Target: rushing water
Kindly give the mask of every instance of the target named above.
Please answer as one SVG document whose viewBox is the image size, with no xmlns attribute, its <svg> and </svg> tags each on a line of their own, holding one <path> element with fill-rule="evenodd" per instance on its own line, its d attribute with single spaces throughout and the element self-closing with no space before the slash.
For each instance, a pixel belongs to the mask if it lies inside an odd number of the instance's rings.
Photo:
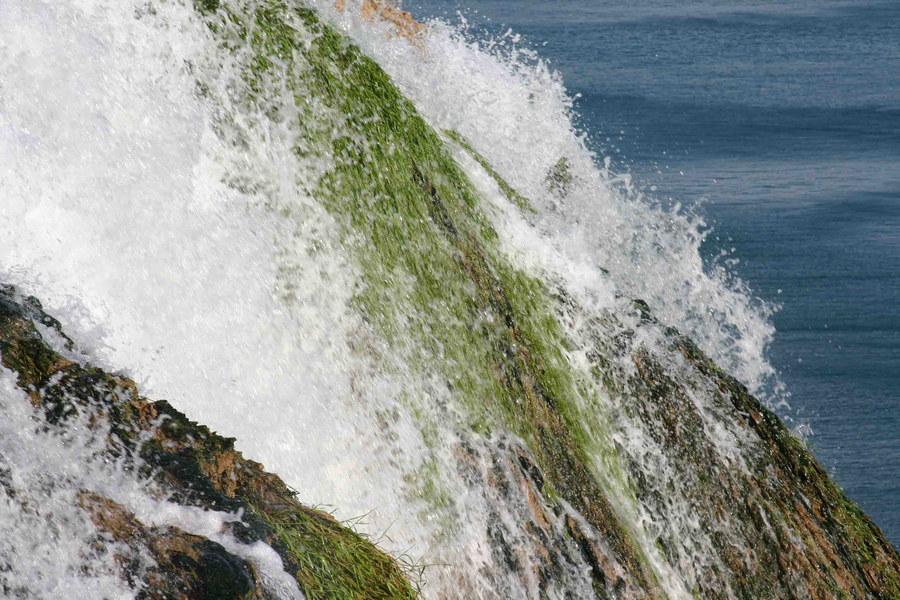
<svg viewBox="0 0 900 600">
<path fill-rule="evenodd" d="M 353 297 L 371 283 L 336 219 L 309 190 L 334 165 L 329 158 L 295 151 L 317 125 L 340 134 L 341 118 L 311 98 L 302 128 L 293 91 L 277 74 L 246 81 L 255 50 L 219 44 L 189 3 L 23 0 L 0 8 L 0 278 L 40 297 L 92 363 L 133 376 L 148 397 L 161 397 L 222 434 L 236 437 L 238 448 L 282 477 L 309 504 L 332 505 L 341 519 L 367 514 L 369 533 L 391 532 L 382 544 L 433 563 L 450 563 L 457 571 L 435 570 L 426 592 L 452 591 L 464 577 L 473 595 L 524 596 L 533 582 L 505 576 L 492 557 L 488 532 L 499 525 L 514 542 L 527 507 L 520 499 L 500 497 L 486 485 L 493 448 L 517 442 L 468 432 L 448 386 L 410 358 L 419 352 L 414 336 L 392 345 L 361 316 Z M 573 124 L 572 103 L 558 74 L 513 35 L 474 40 L 467 28 L 435 23 L 421 46 L 385 36 L 385 30 L 323 2 L 313 4 L 381 64 L 433 128 L 458 130 L 519 191 L 532 199 L 539 213 L 528 221 L 513 210 L 473 158 L 457 147 L 454 155 L 473 182 L 510 260 L 529 273 L 552 276 L 587 309 L 618 311 L 627 322 L 629 298 L 645 298 L 660 319 L 691 335 L 704 350 L 767 400 L 776 404 L 786 397 L 765 352 L 773 334 L 770 305 L 755 298 L 725 266 L 702 261 L 703 222 L 693 210 L 678 210 L 645 195 L 591 148 Z M 100 490 L 145 516 L 159 511 L 140 483 L 85 466 L 65 478 L 66 466 L 90 453 L 90 440 L 78 439 L 32 464 L 27 447 L 57 444 L 12 423 L 2 455 L 21 473 L 22 491 L 70 505 L 74 485 Z M 607 491 L 667 592 L 678 598 L 693 586 L 691 564 L 717 561 L 677 495 L 665 506 L 663 522 L 653 523 L 623 488 L 615 467 L 608 465 Z M 648 475 L 677 487 L 679 474 L 668 473 L 644 431 L 623 426 L 623 450 L 662 466 Z M 10 503 L 1 528 L 13 542 L 0 551 L 15 554 L 29 543 L 29 521 L 17 518 L 22 507 Z M 565 198 L 547 192 L 547 175 L 564 158 L 571 180 Z M 74 522 L 65 555 L 76 558 L 90 546 L 91 527 Z M 714 430 L 716 450 L 740 463 L 739 441 L 727 426 Z M 660 531 L 685 545 L 676 565 L 663 559 L 653 536 Z M 447 499 L 442 506 L 422 497 L 422 473 L 431 473 Z M 201 518 L 173 510 L 170 521 L 200 533 L 212 527 Z M 475 479 L 459 474 L 454 454 L 464 447 L 472 457 Z M 575 560 L 563 566 L 577 591 L 587 569 Z M 0 402 L 23 401 L 4 371 Z M 112 577 L 84 583 L 86 589 L 116 590 L 122 585 Z M 38 596 L 53 593 L 28 581 L 28 564 L 16 571 Z M 257 4 L 248 0 L 230 3 L 239 12 Z M 597 404 L 609 407 L 607 393 L 597 389 Z M 77 564 L 59 564 L 70 575 Z"/>
<path fill-rule="evenodd" d="M 782 306 L 775 316 L 771 359 L 790 392 L 791 413 L 812 430 L 811 444 L 820 460 L 895 543 L 900 543 L 900 4 L 892 1 L 678 2 L 647 0 L 630 3 L 574 0 L 558 3 L 509 0 L 464 2 L 407 2 L 406 7 L 421 18 L 438 16 L 456 23 L 461 8 L 471 27 L 498 38 L 512 28 L 560 72 L 571 95 L 581 94 L 574 106 L 595 150 L 614 159 L 615 168 L 631 172 L 647 195 L 691 205 L 699 201 L 713 231 L 701 251 L 709 261 L 724 251 L 734 273 L 740 274 L 760 297 Z"/>
</svg>

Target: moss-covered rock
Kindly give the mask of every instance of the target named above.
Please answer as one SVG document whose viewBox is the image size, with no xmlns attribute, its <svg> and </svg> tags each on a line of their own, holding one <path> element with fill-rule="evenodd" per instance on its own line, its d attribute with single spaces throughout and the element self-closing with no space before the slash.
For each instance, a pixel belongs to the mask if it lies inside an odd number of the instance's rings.
<svg viewBox="0 0 900 600">
<path fill-rule="evenodd" d="M 525 440 L 547 482 L 544 497 L 561 499 L 575 508 L 614 552 L 609 558 L 632 588 L 654 596 L 660 594 L 653 574 L 593 473 L 588 453 L 602 436 L 597 419 L 585 418 L 578 410 L 578 389 L 563 352 L 567 342 L 554 317 L 551 299 L 543 282 L 512 266 L 499 246 L 498 237 L 482 209 L 478 195 L 440 137 L 422 118 L 380 67 L 312 11 L 294 3 L 270 2 L 236 5 L 208 16 L 210 27 L 225 47 L 252 48 L 252 58 L 244 63 L 243 77 L 247 90 L 255 89 L 261 81 L 276 80 L 294 92 L 298 130 L 303 132 L 295 152 L 306 159 L 326 158 L 331 166 L 315 181 L 301 181 L 343 226 L 344 242 L 360 267 L 366 286 L 353 300 L 366 319 L 390 344 L 403 351 L 412 368 L 424 373 L 440 373 L 463 409 L 463 430 L 485 436 L 509 431 Z M 425 482 L 423 493 L 435 503 L 442 503 L 438 486 Z M 598 583 L 604 594 L 615 594 L 616 580 Z M 527 201 L 506 185 L 512 199 L 528 211 Z M 438 416 L 418 412 L 423 430 Z M 247 102 L 258 102 L 249 91 Z"/>
<path fill-rule="evenodd" d="M 521 494 L 533 499 L 527 528 L 540 531 L 544 506 L 570 524 L 566 533 L 530 538 L 548 551 L 540 565 L 521 564 L 498 529 L 489 531 L 497 561 L 525 580 L 534 567 L 548 580 L 561 574 L 548 566 L 565 562 L 570 543 L 580 548 L 598 597 L 662 597 L 666 588 L 656 554 L 701 597 L 822 597 L 839 594 L 888 597 L 897 593 L 898 553 L 827 478 L 806 449 L 747 390 L 717 370 L 675 331 L 657 336 L 670 350 L 642 347 L 614 315 L 581 314 L 580 322 L 596 325 L 578 338 L 598 341 L 586 350 L 595 380 L 586 379 L 569 357 L 577 345 L 566 319 L 583 310 L 559 286 L 516 267 L 507 256 L 473 186 L 435 133 L 377 64 L 312 11 L 296 3 L 271 1 L 263 3 L 236 3 L 205 18 L 224 48 L 250 48 L 243 75 L 251 106 L 261 81 L 275 81 L 294 94 L 297 129 L 303 133 L 294 152 L 305 159 L 325 159 L 329 166 L 316 177 L 298 182 L 335 217 L 366 285 L 353 300 L 367 322 L 421 374 L 440 375 L 462 412 L 455 426 L 464 439 L 518 439 L 524 443 L 495 444 L 490 451 L 494 465 L 517 464 L 527 455 L 530 476 L 475 474 L 472 488 L 503 487 L 502 481 L 519 481 Z M 642 432 L 672 472 L 662 475 L 642 461 L 634 448 L 613 439 L 629 435 L 628 426 Z M 492 177 L 509 200 L 528 212 L 532 204 L 507 184 L 463 138 L 450 132 L 450 140 L 463 146 Z M 574 182 L 567 158 L 562 158 L 546 177 L 547 194 L 562 200 Z M 446 507 L 435 472 L 423 482 L 423 495 L 440 508 Z M 647 511 L 664 525 L 659 533 L 628 519 Z M 426 441 L 434 418 L 410 400 Z M 715 444 L 719 428 L 734 438 L 734 458 Z M 462 442 L 457 450 L 461 469 L 470 471 L 474 450 Z M 660 330 L 645 304 L 638 305 L 646 330 Z M 699 539 L 702 550 L 693 550 L 676 532 Z M 542 580 L 530 593 L 548 595 L 552 583 Z M 592 396 L 610 394 L 615 404 L 604 405 Z"/>
<path fill-rule="evenodd" d="M 413 599 L 418 594 L 409 581 L 410 570 L 327 513 L 300 504 L 294 490 L 234 449 L 234 439 L 221 437 L 189 419 L 165 401 L 151 401 L 141 396 L 133 381 L 63 357 L 46 343 L 35 324 L 52 330 L 73 349 L 57 321 L 45 313 L 35 298 L 19 296 L 12 287 L 0 286 L 0 354 L 3 366 L 17 373 L 17 382 L 50 427 L 64 428 L 74 414 L 88 412 L 95 424 L 108 428 L 106 451 L 110 460 L 123 460 L 138 478 L 152 478 L 170 502 L 198 508 L 240 514 L 242 518 L 228 524 L 228 533 L 245 545 L 263 541 L 277 551 L 287 572 L 293 574 L 308 599 Z M 129 509 L 92 491 L 78 494 L 80 504 L 99 531 L 132 550 L 117 556 L 126 577 L 133 580 L 142 598 L 268 598 L 255 566 L 214 541 L 171 527 L 151 527 L 140 522 Z M 138 569 L 142 550 L 154 560 L 150 569 Z"/>
<path fill-rule="evenodd" d="M 635 302 L 640 327 L 656 331 L 667 345 L 653 348 L 636 342 L 634 329 L 600 323 L 598 318 L 586 317 L 571 297 L 561 297 L 561 319 L 579 319 L 592 342 L 587 351 L 597 376 L 612 391 L 624 414 L 620 420 L 636 423 L 650 438 L 643 448 L 656 448 L 666 463 L 654 473 L 637 455 L 623 451 L 639 502 L 662 523 L 677 520 L 676 505 L 696 524 L 682 530 L 708 543 L 711 561 L 693 566 L 693 594 L 703 598 L 900 598 L 900 555 L 876 526 L 839 489 L 801 441 L 742 384 L 722 370 L 689 339 L 655 321 L 646 303 Z M 672 565 L 689 556 L 676 528 L 663 529 L 657 538 L 661 551 Z M 633 368 L 623 368 L 617 358 L 630 362 Z"/>
<path fill-rule="evenodd" d="M 621 301 L 624 314 L 589 312 L 559 283 L 518 267 L 509 257 L 465 172 L 453 159 L 446 144 L 461 145 L 496 182 L 501 192 L 527 215 L 535 205 L 512 188 L 467 141 L 450 131 L 445 138 L 433 130 L 375 62 L 306 6 L 281 0 L 220 2 L 197 0 L 195 6 L 219 49 L 234 56 L 234 72 L 214 128 L 226 143 L 241 145 L 237 122 L 293 119 L 294 153 L 314 173 L 298 172 L 296 184 L 330 213 L 363 282 L 351 305 L 411 371 L 449 390 L 437 400 L 404 396 L 428 452 L 436 450 L 438 419 L 456 435 L 451 467 L 472 493 L 486 497 L 485 537 L 494 566 L 532 597 L 660 598 L 681 592 L 704 598 L 900 598 L 900 556 L 879 531 L 840 490 L 779 419 L 682 336 L 655 321 L 646 303 Z M 0 356 L 48 427 L 63 429 L 86 411 L 108 426 L 105 452 L 141 478 L 152 480 L 177 505 L 242 514 L 225 532 L 242 543 L 266 542 L 309 598 L 415 598 L 411 570 L 323 512 L 306 507 L 280 479 L 234 450 L 234 443 L 191 421 L 167 402 L 144 399 L 132 381 L 85 364 L 63 348 L 50 346 L 39 331 L 51 330 L 69 351 L 73 345 L 38 301 L 0 288 Z M 125 506 L 86 490 L 77 500 L 98 531 L 116 541 L 122 569 L 146 597 L 266 597 L 257 566 L 214 541 L 178 529 L 144 524 Z M 435 451 L 410 478 L 416 494 L 442 511 L 450 530 L 470 526 L 455 520 Z M 562 202 L 575 182 L 567 159 L 562 157 L 545 178 L 547 194 Z M 505 590 L 478 589 L 462 566 L 448 565 L 458 589 L 442 589 L 444 596 L 502 596 Z M 453 406 L 436 415 L 427 412 L 444 400 Z M 292 206 L 272 204 L 271 209 L 289 217 Z M 252 185 L 236 176 L 230 184 L 251 190 Z M 216 88 L 201 81 L 198 90 L 211 96 Z M 227 111 L 246 111 L 252 118 L 241 120 Z M 149 568 L 138 560 L 142 553 L 153 559 Z"/>
</svg>

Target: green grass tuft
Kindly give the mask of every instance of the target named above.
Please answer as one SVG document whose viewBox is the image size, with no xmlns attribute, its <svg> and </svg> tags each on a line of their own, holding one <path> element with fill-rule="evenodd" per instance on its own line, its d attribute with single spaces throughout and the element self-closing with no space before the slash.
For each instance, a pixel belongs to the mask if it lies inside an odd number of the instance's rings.
<svg viewBox="0 0 900 600">
<path fill-rule="evenodd" d="M 298 582 L 308 600 L 415 600 L 419 595 L 418 582 L 422 574 L 422 567 L 403 557 L 393 558 L 379 551 L 373 543 L 351 529 L 348 525 L 324 519 L 312 510 L 290 508 L 283 511 L 260 515 L 276 533 L 278 541 L 294 561 L 292 567 Z"/>
</svg>

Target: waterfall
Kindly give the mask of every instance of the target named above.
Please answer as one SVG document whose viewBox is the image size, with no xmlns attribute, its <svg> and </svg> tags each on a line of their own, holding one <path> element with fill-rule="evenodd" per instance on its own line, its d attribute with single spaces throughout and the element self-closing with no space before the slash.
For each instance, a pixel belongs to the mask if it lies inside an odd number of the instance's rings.
<svg viewBox="0 0 900 600">
<path fill-rule="evenodd" d="M 587 150 L 562 79 L 513 33 L 481 40 L 462 26 L 433 21 L 419 38 L 397 37 L 393 23 L 360 16 L 359 6 L 255 0 L 181 2 L 85 0 L 21 0 L 0 5 L 0 278 L 41 299 L 72 339 L 71 357 L 132 378 L 147 397 L 160 398 L 235 442 L 242 452 L 282 478 L 307 505 L 328 507 L 393 553 L 425 565 L 426 597 L 587 597 L 597 590 L 685 598 L 701 589 L 732 596 L 722 544 L 751 554 L 742 532 L 699 520 L 696 507 L 705 493 L 684 464 L 692 456 L 733 482 L 749 476 L 765 444 L 735 420 L 721 384 L 695 372 L 704 353 L 760 397 L 779 402 L 778 380 L 764 353 L 773 333 L 769 308 L 720 265 L 704 264 L 699 252 L 707 228 L 700 215 L 644 197 L 608 160 Z M 55 593 L 48 579 L 89 596 L 129 597 L 135 590 L 116 577 L 110 554 L 90 553 L 97 531 L 77 517 L 76 490 L 100 491 L 148 518 L 202 533 L 233 514 L 200 515 L 171 506 L 127 471 L 94 468 L 89 430 L 74 429 L 65 440 L 40 431 L 9 371 L 1 372 L 0 400 L 13 419 L 3 425 L 0 452 L 24 493 L 51 500 L 36 514 L 9 500 L 4 507 L 0 555 L 19 587 L 40 598 Z M 696 455 L 678 454 L 662 431 L 684 415 Z M 641 378 L 677 387 L 678 409 L 649 401 Z M 35 548 L 49 540 L 67 540 L 45 558 Z M 46 515 L 61 525 L 52 534 L 33 525 Z"/>
</svg>

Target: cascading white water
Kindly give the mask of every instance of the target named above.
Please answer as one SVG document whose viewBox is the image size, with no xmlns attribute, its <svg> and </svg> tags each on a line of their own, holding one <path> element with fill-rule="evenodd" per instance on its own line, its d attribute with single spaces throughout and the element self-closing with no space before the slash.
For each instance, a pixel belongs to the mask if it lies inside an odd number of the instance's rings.
<svg viewBox="0 0 900 600">
<path fill-rule="evenodd" d="M 768 396 L 777 384 L 773 370 L 764 355 L 774 331 L 769 319 L 771 308 L 752 296 L 744 285 L 719 266 L 704 265 L 699 249 L 705 236 L 703 219 L 678 208 L 659 207 L 636 191 L 628 175 L 609 172 L 609 160 L 592 154 L 573 125 L 572 102 L 561 79 L 530 46 L 511 31 L 497 39 L 474 39 L 465 20 L 454 26 L 440 20 L 431 21 L 424 48 L 397 42 L 348 12 L 334 15 L 370 55 L 375 56 L 434 128 L 459 131 L 509 183 L 540 208 L 533 227 L 559 251 L 566 263 L 590 265 L 594 272 L 601 268 L 624 294 L 647 301 L 661 320 L 691 336 L 706 352 L 757 392 Z M 573 182 L 563 202 L 547 191 L 547 175 L 562 158 L 567 159 Z M 594 285 L 570 276 L 570 284 L 581 287 Z M 319 10 L 328 14 L 331 5 L 319 1 Z"/>
<path fill-rule="evenodd" d="M 472 593 L 526 596 L 529 583 L 503 579 L 494 567 L 486 531 L 498 503 L 457 474 L 448 447 L 469 433 L 456 431 L 451 417 L 426 440 L 409 406 L 438 411 L 446 402 L 438 386 L 412 369 L 360 317 L 349 301 L 364 282 L 327 211 L 297 183 L 328 169 L 328 163 L 301 159 L 292 150 L 300 133 L 290 118 L 294 99 L 275 80 L 265 82 L 265 101 L 286 118 L 265 120 L 241 99 L 240 56 L 217 47 L 189 4 L 95 1 L 51 2 L 26 0 L 1 6 L 0 85 L 0 278 L 40 297 L 93 363 L 133 376 L 149 397 L 161 397 L 222 434 L 236 437 L 238 448 L 285 479 L 307 504 L 333 505 L 341 519 L 368 513 L 369 532 L 390 531 L 381 545 L 431 561 L 472 567 Z M 423 48 L 385 36 L 386 29 L 321 2 L 313 4 L 380 62 L 434 128 L 460 131 L 516 189 L 534 201 L 540 213 L 529 220 L 507 211 L 481 168 L 461 151 L 457 158 L 495 208 L 488 208 L 513 261 L 530 272 L 562 278 L 585 306 L 617 309 L 616 291 L 647 300 L 659 318 L 695 337 L 705 351 L 760 391 L 771 383 L 772 371 L 762 355 L 772 332 L 765 308 L 701 263 L 699 221 L 634 198 L 586 149 L 571 125 L 570 105 L 560 78 L 508 38 L 498 45 L 472 43 L 456 28 L 433 22 Z M 453 506 L 438 509 L 419 497 L 408 478 L 425 464 L 438 471 Z M 547 192 L 546 175 L 562 157 L 568 160 L 574 183 L 564 199 Z M 650 556 L 670 593 L 677 596 L 690 587 L 661 559 Z M 455 585 L 454 575 L 436 569 L 425 590 L 435 595 Z M 123 595 L 131 593 L 110 575 L 81 583 Z M 514 506 L 500 517 L 514 534 L 519 513 Z M 91 529 L 83 523 L 73 539 L 87 541 Z M 497 441 L 471 438 L 486 448 Z M 581 565 L 569 566 L 575 581 Z"/>
</svg>

